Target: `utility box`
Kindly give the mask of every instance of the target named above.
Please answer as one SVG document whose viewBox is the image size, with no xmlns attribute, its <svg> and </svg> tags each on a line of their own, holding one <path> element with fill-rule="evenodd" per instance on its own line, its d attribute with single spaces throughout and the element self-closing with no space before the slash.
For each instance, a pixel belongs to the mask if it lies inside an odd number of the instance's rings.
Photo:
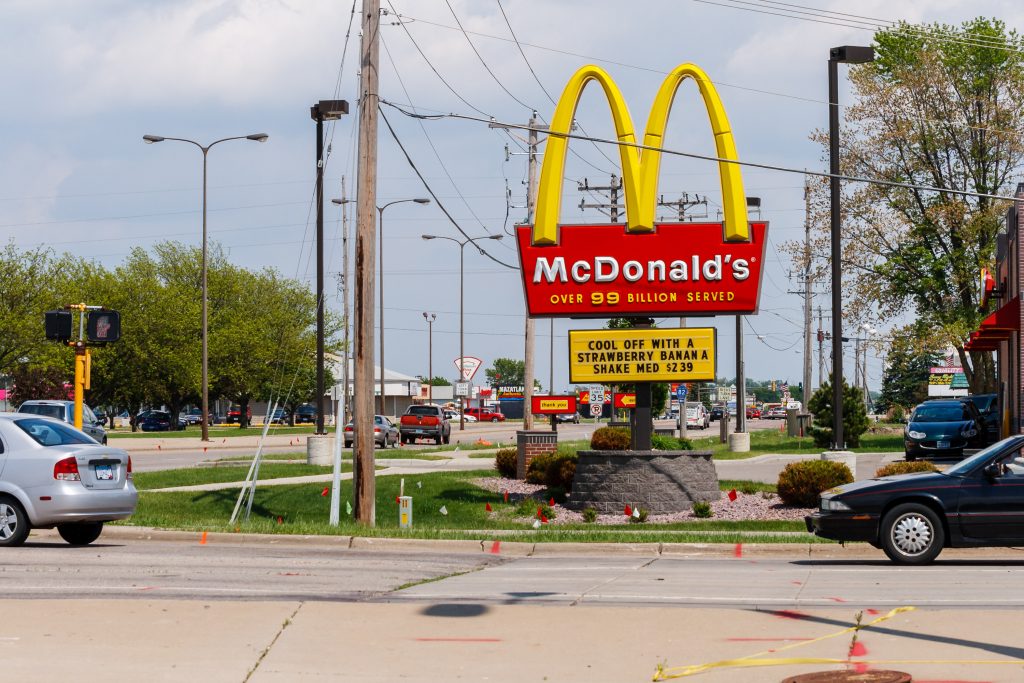
<svg viewBox="0 0 1024 683">
<path fill-rule="evenodd" d="M 399 528 L 411 528 L 412 524 L 413 516 L 412 497 L 408 496 L 401 496 L 399 499 Z"/>
</svg>

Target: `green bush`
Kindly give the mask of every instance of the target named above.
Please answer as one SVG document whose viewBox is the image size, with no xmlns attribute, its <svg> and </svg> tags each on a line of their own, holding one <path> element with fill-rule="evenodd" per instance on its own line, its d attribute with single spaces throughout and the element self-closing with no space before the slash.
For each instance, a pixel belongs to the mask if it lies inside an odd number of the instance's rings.
<svg viewBox="0 0 1024 683">
<path fill-rule="evenodd" d="M 869 426 L 862 392 L 859 388 L 850 386 L 843 379 L 843 435 L 845 443 L 839 446 L 851 448 L 860 446 L 860 438 Z M 816 446 L 823 448 L 831 447 L 833 438 L 832 428 L 833 414 L 831 382 L 825 382 L 813 395 L 807 406 L 814 417 L 812 426 L 810 430 Z"/>
<path fill-rule="evenodd" d="M 592 507 L 586 507 L 582 512 L 583 518 L 586 523 L 592 523 L 596 521 L 598 515 L 598 511 Z"/>
<path fill-rule="evenodd" d="M 517 458 L 517 449 L 509 448 L 497 450 L 495 461 L 495 468 L 502 477 L 513 480 L 516 476 Z"/>
<path fill-rule="evenodd" d="M 526 477 L 527 483 L 541 484 L 553 489 L 571 490 L 578 457 L 575 452 L 562 450 L 551 453 L 545 453 L 535 456 L 530 462 L 527 468 Z"/>
<path fill-rule="evenodd" d="M 531 497 L 527 497 L 519 502 L 515 509 L 516 516 L 523 517 L 539 518 L 538 509 L 550 520 L 555 518 L 555 513 L 552 507 L 546 502 L 537 500 Z"/>
<path fill-rule="evenodd" d="M 740 484 L 739 490 L 746 495 L 752 495 L 756 493 L 759 489 L 756 483 L 751 481 L 746 481 Z"/>
<path fill-rule="evenodd" d="M 813 460 L 788 464 L 779 475 L 777 487 L 779 496 L 784 504 L 805 507 L 817 507 L 820 493 L 837 486 L 854 481 L 852 473 L 845 464 L 833 461 Z"/>
<path fill-rule="evenodd" d="M 695 501 L 692 505 L 692 511 L 694 516 L 698 518 L 709 518 L 713 516 L 712 508 L 709 502 L 703 501 Z"/>
<path fill-rule="evenodd" d="M 631 443 L 631 436 L 629 428 L 617 427 L 601 427 L 594 432 L 591 439 L 591 448 L 594 450 L 612 450 L 616 451 L 629 450 Z"/>
<path fill-rule="evenodd" d="M 628 522 L 637 524 L 644 523 L 648 520 L 649 512 L 646 508 L 640 507 L 636 508 L 637 514 L 635 515 L 631 515 Z"/>
<path fill-rule="evenodd" d="M 652 448 L 659 450 L 692 450 L 692 443 L 687 439 L 682 439 L 670 436 L 655 434 L 652 437 Z"/>
<path fill-rule="evenodd" d="M 931 472 L 939 471 L 938 469 L 932 462 L 918 460 L 916 461 L 898 461 L 887 464 L 878 469 L 875 474 L 876 477 L 882 477 L 912 473 Z"/>
</svg>

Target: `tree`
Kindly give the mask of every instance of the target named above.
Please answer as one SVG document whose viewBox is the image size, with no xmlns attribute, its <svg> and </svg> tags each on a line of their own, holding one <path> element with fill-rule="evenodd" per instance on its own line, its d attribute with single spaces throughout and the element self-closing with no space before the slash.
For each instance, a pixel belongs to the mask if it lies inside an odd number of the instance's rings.
<svg viewBox="0 0 1024 683">
<path fill-rule="evenodd" d="M 525 372 L 525 362 L 506 358 L 498 358 L 494 360 L 491 368 L 485 371 L 489 386 L 522 386 L 524 382 Z"/>
<path fill-rule="evenodd" d="M 929 369 L 941 362 L 942 354 L 934 350 L 919 348 L 915 343 L 917 335 L 898 335 L 892 341 L 887 357 L 887 364 L 883 377 L 881 394 L 877 402 L 878 410 L 884 412 L 895 406 L 908 409 L 926 399 L 928 395 Z"/>
<path fill-rule="evenodd" d="M 423 383 L 433 386 L 452 386 L 451 382 L 447 379 L 439 376 L 435 376 L 435 377 L 427 379 L 422 379 Z"/>
<path fill-rule="evenodd" d="M 980 321 L 976 283 L 980 266 L 991 265 L 1005 204 L 985 196 L 959 195 L 925 188 L 940 187 L 987 195 L 1009 194 L 1024 162 L 1024 40 L 997 19 L 976 18 L 957 27 L 936 24 L 924 27 L 901 24 L 875 34 L 876 60 L 849 70 L 857 102 L 847 109 L 841 156 L 843 173 L 918 186 L 914 188 L 864 183 L 844 183 L 844 260 L 848 277 L 843 287 L 847 314 L 856 319 L 892 319 L 909 311 L 916 316 L 925 335 L 957 350 L 972 392 L 994 391 L 997 383 L 991 352 L 964 351 L 963 342 Z M 828 135 L 819 132 L 815 137 L 825 145 Z M 828 253 L 822 242 L 813 251 Z M 817 205 L 827 211 L 824 200 Z"/>
<path fill-rule="evenodd" d="M 863 394 L 858 387 L 852 387 L 843 379 L 843 433 L 846 444 L 840 444 L 840 448 L 860 446 L 860 437 L 867 429 L 868 423 Z M 811 433 L 817 446 L 825 448 L 831 446 L 833 433 L 832 429 L 833 411 L 831 382 L 833 378 L 830 374 L 829 380 L 815 392 L 807 406 L 814 417 Z"/>
</svg>

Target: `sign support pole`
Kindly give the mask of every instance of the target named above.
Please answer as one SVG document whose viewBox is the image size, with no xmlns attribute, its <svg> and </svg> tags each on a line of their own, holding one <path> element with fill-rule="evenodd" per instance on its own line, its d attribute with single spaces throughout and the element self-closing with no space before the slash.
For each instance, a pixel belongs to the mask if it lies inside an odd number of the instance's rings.
<svg viewBox="0 0 1024 683">
<path fill-rule="evenodd" d="M 633 412 L 633 423 L 631 450 L 638 451 L 650 451 L 652 447 L 652 428 L 653 424 L 651 412 L 652 400 L 652 382 L 637 382 L 636 387 L 636 403 Z M 653 325 L 653 321 L 649 318 L 637 318 L 634 327 L 638 329 L 650 329 Z"/>
</svg>

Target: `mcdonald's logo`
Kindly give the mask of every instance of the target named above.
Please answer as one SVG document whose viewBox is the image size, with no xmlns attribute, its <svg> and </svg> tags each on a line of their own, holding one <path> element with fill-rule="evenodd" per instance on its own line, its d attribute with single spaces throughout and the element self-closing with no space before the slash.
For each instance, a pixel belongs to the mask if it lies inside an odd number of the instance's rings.
<svg viewBox="0 0 1024 683">
<path fill-rule="evenodd" d="M 531 317 L 612 317 L 622 315 L 677 315 L 756 312 L 768 224 L 748 221 L 745 196 L 739 164 L 731 126 L 715 87 L 701 68 L 689 63 L 679 65 L 666 77 L 653 100 L 641 147 L 637 146 L 633 122 L 619 88 L 604 69 L 591 65 L 580 68 L 570 79 L 556 105 L 541 171 L 534 225 L 516 227 L 528 310 Z M 723 223 L 656 223 L 656 201 L 663 142 L 670 112 L 678 87 L 689 77 L 696 82 L 714 134 L 722 194 Z M 584 89 L 592 80 L 600 86 L 608 102 L 619 145 L 626 218 L 625 230 L 606 225 L 560 225 L 561 192 L 571 124 Z"/>
</svg>

